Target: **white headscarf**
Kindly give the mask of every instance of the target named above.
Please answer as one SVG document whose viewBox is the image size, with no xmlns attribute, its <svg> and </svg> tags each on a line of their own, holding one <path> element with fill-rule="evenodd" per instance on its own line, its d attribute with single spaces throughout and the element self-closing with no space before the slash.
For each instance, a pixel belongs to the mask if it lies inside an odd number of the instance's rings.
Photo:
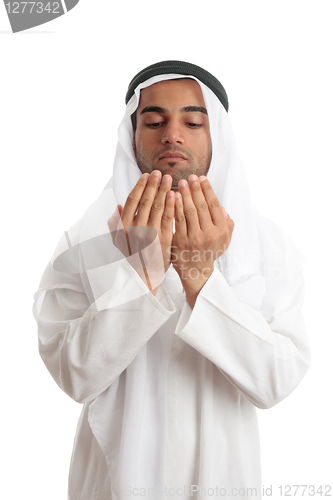
<svg viewBox="0 0 333 500">
<path fill-rule="evenodd" d="M 138 106 L 141 89 L 163 80 L 178 78 L 192 78 L 200 84 L 208 115 L 212 144 L 212 160 L 207 176 L 219 200 L 236 224 L 229 248 L 215 263 L 239 300 L 257 310 L 267 319 L 273 312 L 278 297 L 292 288 L 301 270 L 302 256 L 287 238 L 271 223 L 260 216 L 252 204 L 247 179 L 236 148 L 233 131 L 226 111 L 217 97 L 209 88 L 195 77 L 176 74 L 167 74 L 151 78 L 138 86 L 128 104 L 118 131 L 118 141 L 112 177 L 95 203 L 91 205 L 81 219 L 63 235 L 44 274 L 38 291 L 35 296 L 34 312 L 37 317 L 46 290 L 65 287 L 86 293 L 91 305 L 112 286 L 117 267 L 124 257 L 113 245 L 107 224 L 118 204 L 124 205 L 128 195 L 142 174 L 137 165 L 132 146 L 133 133 L 131 116 Z M 139 478 L 141 484 L 149 485 L 164 484 L 164 462 L 167 425 L 165 411 L 167 394 L 166 377 L 171 344 L 157 331 L 118 379 L 92 402 L 89 411 L 89 423 L 104 453 L 110 472 L 113 489 L 119 492 L 127 484 L 135 485 Z M 119 408 L 117 401 L 120 387 L 126 390 L 126 411 Z M 138 460 L 145 462 L 146 466 L 138 479 Z M 119 305 L 133 299 L 119 293 Z M 170 267 L 165 276 L 174 276 Z M 171 280 L 164 281 L 167 290 Z M 146 374 L 138 378 L 137 373 Z"/>
</svg>

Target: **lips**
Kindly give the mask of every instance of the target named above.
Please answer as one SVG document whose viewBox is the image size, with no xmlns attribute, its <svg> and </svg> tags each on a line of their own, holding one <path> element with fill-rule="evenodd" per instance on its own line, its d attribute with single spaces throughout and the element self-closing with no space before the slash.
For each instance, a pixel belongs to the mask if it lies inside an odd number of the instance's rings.
<svg viewBox="0 0 333 500">
<path fill-rule="evenodd" d="M 179 153 L 165 152 L 159 159 L 159 160 L 166 159 L 176 159 L 185 160 L 187 159 L 183 154 Z"/>
</svg>

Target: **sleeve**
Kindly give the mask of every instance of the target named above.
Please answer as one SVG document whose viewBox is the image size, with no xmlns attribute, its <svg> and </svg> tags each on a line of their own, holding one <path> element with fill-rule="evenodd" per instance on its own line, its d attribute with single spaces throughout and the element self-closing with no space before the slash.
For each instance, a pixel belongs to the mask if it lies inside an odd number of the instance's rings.
<svg viewBox="0 0 333 500">
<path fill-rule="evenodd" d="M 54 379 L 64 392 L 79 403 L 85 403 L 94 399 L 109 386 L 133 360 L 141 348 L 168 319 L 176 310 L 162 283 L 155 297 L 150 292 L 142 280 L 125 259 L 117 270 L 114 286 L 98 299 L 90 305 L 85 293 L 65 287 L 47 290 L 37 318 L 39 343 L 39 352 L 47 368 Z"/>
<path fill-rule="evenodd" d="M 270 408 L 290 394 L 302 379 L 310 364 L 310 352 L 302 312 L 302 306 L 304 295 L 303 277 L 289 293 L 284 297 L 267 322 L 261 313 L 238 300 L 222 274 L 216 268 L 200 292 L 192 310 L 187 300 L 177 325 L 175 334 L 215 364 L 225 377 L 251 402 L 259 408 Z"/>
</svg>

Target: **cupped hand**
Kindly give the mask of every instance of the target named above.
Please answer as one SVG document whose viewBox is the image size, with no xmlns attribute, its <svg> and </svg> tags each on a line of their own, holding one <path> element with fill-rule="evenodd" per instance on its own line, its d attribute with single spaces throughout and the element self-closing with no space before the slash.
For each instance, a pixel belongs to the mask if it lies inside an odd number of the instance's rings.
<svg viewBox="0 0 333 500">
<path fill-rule="evenodd" d="M 157 288 L 170 264 L 172 240 L 175 196 L 171 190 L 172 182 L 171 176 L 165 175 L 161 181 L 161 172 L 157 170 L 149 174 L 143 174 L 129 195 L 124 206 L 118 205 L 116 213 L 109 219 L 108 224 L 114 244 L 124 255 L 151 291 L 156 293 Z"/>
<path fill-rule="evenodd" d="M 179 193 L 176 193 L 175 210 L 175 232 L 172 243 L 172 262 L 182 281 L 184 289 L 189 299 L 193 304 L 200 290 L 214 270 L 214 261 L 227 250 L 230 244 L 234 227 L 234 223 L 220 203 L 211 185 L 206 177 L 202 176 L 198 179 L 197 175 L 190 175 L 187 182 L 183 180 L 179 181 Z"/>
</svg>

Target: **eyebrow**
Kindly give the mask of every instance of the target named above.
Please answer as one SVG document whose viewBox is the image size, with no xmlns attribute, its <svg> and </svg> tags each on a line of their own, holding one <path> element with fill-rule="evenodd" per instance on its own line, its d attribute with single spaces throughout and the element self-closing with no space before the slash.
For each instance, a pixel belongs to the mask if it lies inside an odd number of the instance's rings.
<svg viewBox="0 0 333 500">
<path fill-rule="evenodd" d="M 187 106 L 180 109 L 181 113 L 194 112 L 199 112 L 203 113 L 207 115 L 208 114 L 206 108 L 197 106 Z M 154 112 L 164 114 L 168 111 L 166 109 L 158 106 L 149 106 L 144 108 L 143 109 L 140 114 L 142 115 L 143 114 L 149 112 Z"/>
</svg>

